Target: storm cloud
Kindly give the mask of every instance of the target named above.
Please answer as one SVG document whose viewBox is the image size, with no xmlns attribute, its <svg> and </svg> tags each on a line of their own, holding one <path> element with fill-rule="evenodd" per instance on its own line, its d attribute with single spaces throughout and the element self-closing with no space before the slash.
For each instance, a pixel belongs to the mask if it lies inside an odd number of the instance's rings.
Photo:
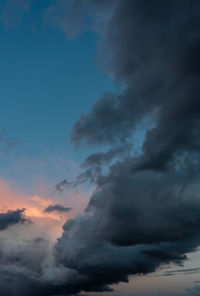
<svg viewBox="0 0 200 296">
<path fill-rule="evenodd" d="M 16 224 L 21 224 L 27 221 L 24 216 L 24 210 L 26 209 L 17 209 L 19 210 L 11 211 L 11 210 L 5 213 L 0 213 L 0 231 L 3 230 L 4 230 Z"/>
<path fill-rule="evenodd" d="M 77 145 L 84 143 L 93 147 L 106 146 L 108 151 L 91 154 L 82 165 L 87 168 L 78 178 L 82 177 L 82 181 L 89 180 L 96 184 L 96 189 L 83 215 L 67 222 L 63 227 L 64 232 L 56 247 L 58 261 L 90 278 L 93 283 L 103 290 L 111 284 L 128 280 L 129 274 L 144 274 L 155 271 L 158 266 L 174 262 L 178 264 L 185 261 L 187 252 L 195 251 L 199 244 L 200 221 L 199 176 L 200 161 L 199 148 L 200 108 L 199 99 L 200 95 L 199 88 L 200 77 L 199 56 L 200 24 L 199 20 L 200 6 L 199 1 L 139 1 L 118 1 L 103 1 L 100 6 L 98 1 L 85 1 L 85 5 L 93 10 L 93 27 L 100 36 L 99 55 L 105 70 L 113 76 L 119 86 L 119 93 L 106 93 L 96 101 L 90 111 L 81 115 L 73 128 L 71 139 Z M 133 137 L 141 124 L 145 133 L 141 150 L 136 153 L 134 149 L 137 140 Z M 131 145 L 131 149 L 125 151 L 121 150 L 124 145 Z M 80 1 L 73 1 L 74 5 L 78 5 Z M 75 13 L 73 23 L 77 22 Z M 80 24 L 80 12 L 77 17 Z M 81 15 L 83 19 L 89 15 Z"/>
<path fill-rule="evenodd" d="M 171 263 L 182 264 L 187 260 L 187 253 L 195 251 L 200 243 L 200 139 L 199 135 L 200 125 L 200 4 L 199 0 L 170 0 L 166 1 L 152 0 L 113 0 L 95 1 L 90 0 L 76 1 L 56 1 L 48 12 L 54 23 L 71 36 L 84 30 L 91 29 L 99 36 L 99 57 L 105 70 L 114 78 L 119 89 L 118 93 L 105 93 L 94 104 L 89 113 L 83 113 L 75 124 L 70 138 L 75 145 L 88 144 L 98 150 L 87 157 L 82 166 L 85 170 L 72 184 L 78 184 L 89 180 L 96 186 L 85 212 L 67 221 L 63 227 L 63 234 L 57 241 L 52 257 L 47 256 L 47 264 L 42 264 L 38 270 L 17 271 L 15 265 L 6 270 L 2 267 L 2 287 L 11 288 L 6 286 L 6 275 L 14 281 L 19 296 L 34 295 L 65 295 L 76 294 L 82 291 L 112 291 L 111 285 L 121 282 L 127 282 L 131 274 L 147 274 L 155 271 L 159 266 Z M 133 137 L 142 124 L 144 135 L 142 147 L 138 152 L 134 150 L 137 140 Z M 64 186 L 68 185 L 68 181 L 63 180 L 57 190 L 62 192 Z M 198 287 L 190 292 L 196 295 L 200 292 Z"/>
<path fill-rule="evenodd" d="M 176 154 L 185 151 L 197 151 L 199 146 L 198 134 L 199 122 L 199 51 L 199 32 L 200 28 L 199 17 L 199 1 L 168 1 L 160 2 L 155 0 L 148 3 L 144 1 L 113 1 L 112 9 L 115 11 L 107 21 L 105 29 L 100 31 L 102 41 L 108 53 L 107 64 L 107 69 L 123 86 L 120 94 L 104 94 L 94 105 L 91 111 L 87 114 L 82 114 L 80 118 L 75 125 L 72 134 L 72 139 L 76 144 L 84 141 L 89 144 L 112 144 L 118 142 L 130 141 L 137 126 L 146 119 L 148 123 L 147 131 L 143 146 L 143 154 L 136 165 L 142 168 L 163 169 Z M 151 123 L 155 128 L 149 128 Z"/>
</svg>

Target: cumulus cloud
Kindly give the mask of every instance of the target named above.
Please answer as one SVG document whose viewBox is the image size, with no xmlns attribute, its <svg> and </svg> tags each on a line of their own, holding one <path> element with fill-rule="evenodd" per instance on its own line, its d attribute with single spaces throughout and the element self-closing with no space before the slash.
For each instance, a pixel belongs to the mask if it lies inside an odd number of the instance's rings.
<svg viewBox="0 0 200 296">
<path fill-rule="evenodd" d="M 129 141 L 136 127 L 147 117 L 155 127 L 147 132 L 143 147 L 143 154 L 137 165 L 143 168 L 163 168 L 176 153 L 187 150 L 194 151 L 199 147 L 198 133 L 199 121 L 199 105 L 198 101 L 199 95 L 199 65 L 198 61 L 199 35 L 199 1 L 193 1 L 191 6 L 188 1 L 164 1 L 164 3 L 155 0 L 148 3 L 144 1 L 114 1 L 112 7 L 115 12 L 108 17 L 104 30 L 99 28 L 102 41 L 108 53 L 107 64 L 108 71 L 113 74 L 116 79 L 123 83 L 123 91 L 119 94 L 106 94 L 95 103 L 91 111 L 87 114 L 82 114 L 80 118 L 75 125 L 72 134 L 72 139 L 76 144 L 84 141 L 89 144 L 110 144 L 119 142 Z M 196 20 L 191 23 L 191 19 Z"/>
<path fill-rule="evenodd" d="M 81 1 L 57 1 L 48 10 L 49 16 L 53 18 L 53 23 L 58 25 L 69 35 L 74 35 L 89 27 L 99 33 L 99 54 L 107 71 L 114 77 L 120 88 L 119 93 L 107 93 L 97 100 L 89 112 L 82 114 L 74 126 L 71 137 L 76 146 L 83 142 L 93 146 L 105 145 L 106 151 L 100 151 L 88 156 L 82 165 L 85 170 L 72 185 L 90 180 L 96 187 L 88 205 L 83 213 L 65 223 L 63 227 L 63 234 L 58 240 L 52 255 L 46 257 L 38 272 L 33 268 L 24 272 L 25 265 L 19 266 L 15 264 L 6 269 L 2 266 L 2 286 L 9 291 L 10 287 L 6 287 L 6 276 L 13 281 L 19 295 L 65 295 L 76 294 L 82 291 L 112 291 L 111 285 L 121 282 L 127 282 L 130 274 L 147 274 L 155 271 L 159 266 L 171 263 L 182 264 L 187 258 L 186 253 L 195 251 L 200 243 L 200 200 L 199 196 L 200 162 L 199 122 L 200 108 L 199 100 L 200 64 L 199 60 L 200 36 L 200 0 L 175 0 L 163 1 L 155 0 Z M 138 127 L 144 123 L 145 135 L 141 151 L 134 153 L 134 135 Z M 62 191 L 68 182 L 64 180 L 57 189 Z M 190 290 L 191 295 L 198 295 L 199 287 Z"/>
<path fill-rule="evenodd" d="M 198 1 L 161 1 L 124 1 L 103 1 L 100 6 L 98 1 L 86 1 L 86 6 L 90 5 L 94 20 L 93 27 L 99 33 L 101 42 L 100 49 L 108 54 L 104 58 L 106 70 L 114 76 L 121 89 L 118 94 L 107 93 L 97 100 L 90 111 L 81 115 L 73 129 L 71 139 L 77 145 L 84 143 L 94 146 L 105 144 L 109 150 L 90 155 L 83 164 L 87 169 L 78 179 L 83 182 L 89 180 L 96 184 L 96 189 L 83 215 L 67 222 L 63 227 L 64 232 L 56 247 L 58 260 L 68 268 L 75 269 L 81 274 L 90 278 L 90 284 L 88 289 L 92 290 L 94 284 L 100 291 L 108 289 L 110 284 L 128 280 L 129 274 L 144 274 L 155 271 L 158 266 L 172 262 L 179 263 L 186 261 L 186 252 L 195 251 L 199 244 L 200 221 L 199 216 L 200 206 L 199 193 L 199 138 L 198 133 L 200 125 L 199 118 L 200 113 L 199 102 L 199 50 L 200 24 L 199 20 L 200 6 Z M 136 153 L 131 149 L 125 152 L 119 149 L 125 144 L 134 146 L 133 138 L 137 128 L 146 121 L 146 132 L 141 152 Z M 104 14 L 104 24 L 98 19 Z M 102 169 L 106 164 L 107 170 Z M 80 23 L 80 14 L 77 15 Z"/>
</svg>

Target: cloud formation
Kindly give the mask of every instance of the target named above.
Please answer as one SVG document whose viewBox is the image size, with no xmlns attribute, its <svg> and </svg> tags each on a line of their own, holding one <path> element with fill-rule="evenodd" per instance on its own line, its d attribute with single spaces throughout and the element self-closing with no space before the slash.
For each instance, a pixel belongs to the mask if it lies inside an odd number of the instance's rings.
<svg viewBox="0 0 200 296">
<path fill-rule="evenodd" d="M 60 182 L 56 184 L 56 188 L 57 192 L 62 193 L 64 191 L 65 187 L 69 187 L 74 185 L 70 184 L 72 183 L 70 182 L 66 179 L 65 179 Z"/>
<path fill-rule="evenodd" d="M 50 213 L 55 211 L 62 212 L 68 212 L 72 210 L 72 208 L 70 207 L 66 207 L 62 205 L 58 204 L 53 204 L 55 205 L 50 205 L 46 208 L 44 210 L 45 212 Z"/>
<path fill-rule="evenodd" d="M 200 60 L 199 56 L 200 42 L 200 0 L 177 0 L 161 1 L 133 0 L 103 1 L 93 0 L 75 1 L 56 1 L 48 11 L 53 20 L 67 33 L 73 35 L 89 27 L 97 32 L 100 37 L 99 54 L 108 72 L 114 77 L 120 88 L 118 93 L 107 93 L 97 100 L 90 111 L 81 115 L 73 129 L 71 137 L 76 146 L 82 143 L 94 146 L 105 145 L 106 152 L 101 151 L 91 155 L 84 161 L 83 166 L 86 170 L 77 179 L 73 185 L 89 180 L 97 186 L 84 213 L 64 223 L 62 236 L 58 239 L 54 252 L 48 252 L 38 269 L 26 267 L 26 260 L 19 266 L 16 259 L 13 264 L 2 265 L 0 272 L 0 292 L 13 294 L 6 282 L 6 278 L 13 279 L 16 295 L 64 295 L 77 294 L 83 291 L 112 291 L 111 285 L 121 282 L 127 282 L 130 274 L 147 274 L 155 271 L 159 266 L 171 263 L 182 264 L 187 258 L 186 253 L 195 251 L 200 243 L 200 200 L 199 196 L 200 182 L 200 144 L 199 140 L 200 120 L 199 88 L 200 78 Z M 137 129 L 143 123 L 145 135 L 141 151 L 135 153 L 133 139 Z M 64 180 L 57 189 L 62 191 L 68 183 Z M 190 291 L 196 296 L 199 291 L 198 287 Z"/>
<path fill-rule="evenodd" d="M 25 209 L 20 209 L 13 211 L 9 211 L 5 213 L 0 213 L 0 230 L 4 230 L 13 225 L 23 223 L 26 221 L 27 221 L 24 216 L 24 213 Z"/>
<path fill-rule="evenodd" d="M 83 165 L 88 169 L 78 178 L 84 181 L 89 180 L 96 184 L 96 189 L 84 214 L 66 223 L 63 228 L 64 232 L 56 247 L 58 260 L 67 266 L 90 278 L 89 290 L 108 290 L 110 284 L 128 280 L 129 274 L 144 274 L 155 271 L 158 266 L 172 262 L 180 263 L 186 259 L 186 253 L 195 250 L 199 244 L 200 221 L 199 216 L 200 206 L 199 193 L 199 138 L 198 133 L 200 125 L 199 84 L 200 75 L 199 60 L 199 48 L 200 26 L 199 18 L 200 6 L 198 1 L 159 1 L 107 1 L 100 2 L 94 1 L 85 1 L 92 11 L 94 20 L 93 27 L 99 33 L 101 42 L 100 49 L 107 53 L 106 57 L 102 54 L 106 70 L 114 76 L 121 89 L 118 94 L 107 93 L 97 100 L 90 111 L 81 115 L 73 129 L 71 139 L 77 145 L 84 143 L 93 146 L 106 145 L 109 150 L 88 156 Z M 134 133 L 143 122 L 146 130 L 142 148 L 139 153 L 134 153 Z M 80 23 L 80 15 L 75 12 L 73 22 Z M 125 143 L 133 148 L 125 152 L 121 149 Z M 74 8 L 80 1 L 74 1 Z M 103 14 L 104 24 L 100 19 Z M 81 15 L 83 19 L 88 15 Z"/>
<path fill-rule="evenodd" d="M 182 273 L 187 275 L 188 274 L 196 274 L 200 272 L 200 268 L 192 268 L 184 269 L 185 268 L 178 270 L 172 270 L 166 271 L 163 273 L 161 274 L 164 276 L 172 276 L 177 274 L 181 274 Z M 195 284 L 200 282 L 198 281 L 194 281 Z"/>
</svg>

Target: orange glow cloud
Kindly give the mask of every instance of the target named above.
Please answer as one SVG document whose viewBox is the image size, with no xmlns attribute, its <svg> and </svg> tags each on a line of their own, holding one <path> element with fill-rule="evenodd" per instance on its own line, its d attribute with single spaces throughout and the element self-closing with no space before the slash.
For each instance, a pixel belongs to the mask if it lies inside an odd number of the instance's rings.
<svg viewBox="0 0 200 296">
<path fill-rule="evenodd" d="M 67 196 L 66 201 L 71 204 L 65 205 L 72 207 L 72 211 L 65 213 L 61 213 L 57 212 L 47 213 L 43 210 L 50 205 L 61 202 L 64 205 L 63 201 L 53 200 L 53 198 L 49 198 L 38 196 L 27 196 L 19 193 L 12 189 L 6 181 L 0 178 L 0 211 L 3 212 L 10 210 L 14 210 L 18 209 L 25 208 L 25 215 L 31 220 L 45 231 L 47 235 L 55 239 L 57 237 L 61 234 L 63 224 L 69 219 L 74 217 L 78 213 L 82 211 L 85 207 L 88 201 L 88 196 L 83 194 L 76 195 L 76 197 L 72 196 Z"/>
</svg>

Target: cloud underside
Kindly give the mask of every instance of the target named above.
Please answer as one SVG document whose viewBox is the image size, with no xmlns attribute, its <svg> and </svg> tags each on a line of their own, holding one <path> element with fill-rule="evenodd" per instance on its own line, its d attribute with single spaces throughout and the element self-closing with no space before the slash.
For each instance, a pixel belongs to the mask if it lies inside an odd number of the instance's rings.
<svg viewBox="0 0 200 296">
<path fill-rule="evenodd" d="M 180 264 L 186 260 L 186 253 L 195 251 L 200 243 L 200 139 L 199 135 L 200 125 L 200 17 L 200 0 L 180 0 L 157 1 L 137 0 L 99 1 L 91 0 L 75 1 L 56 1 L 48 12 L 54 23 L 69 35 L 73 35 L 92 24 L 92 29 L 99 33 L 99 56 L 106 71 L 112 75 L 120 87 L 119 93 L 107 93 L 97 100 L 89 112 L 82 114 L 74 126 L 71 137 L 75 145 L 86 143 L 99 151 L 87 157 L 82 166 L 84 171 L 73 184 L 65 180 L 57 185 L 57 190 L 61 192 L 65 186 L 77 184 L 89 180 L 95 184 L 96 188 L 84 213 L 66 222 L 63 228 L 63 233 L 55 247 L 54 263 L 46 269 L 24 271 L 20 264 L 20 273 L 14 264 L 3 265 L 0 271 L 0 292 L 12 290 L 6 283 L 7 277 L 12 279 L 20 296 L 33 295 L 65 295 L 76 294 L 82 291 L 111 291 L 110 284 L 127 281 L 130 274 L 147 274 L 155 271 L 158 266 L 172 262 Z M 141 124 L 145 134 L 141 151 L 135 151 L 134 135 Z M 98 149 L 100 145 L 108 148 L 103 152 Z"/>
</svg>

